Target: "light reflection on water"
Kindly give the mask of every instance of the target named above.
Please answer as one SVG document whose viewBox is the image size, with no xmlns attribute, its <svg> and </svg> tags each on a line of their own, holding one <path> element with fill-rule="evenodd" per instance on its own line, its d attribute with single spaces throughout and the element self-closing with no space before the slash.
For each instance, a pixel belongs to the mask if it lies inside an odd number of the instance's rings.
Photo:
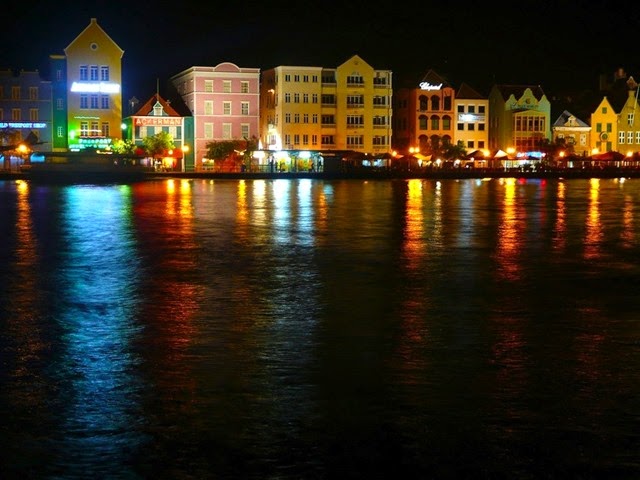
<svg viewBox="0 0 640 480">
<path fill-rule="evenodd" d="M 0 468 L 3 477 L 232 478 L 432 477 L 443 478 L 638 477 L 638 457 L 638 285 L 640 273 L 635 215 L 640 189 L 638 181 L 530 181 L 506 179 L 490 181 L 224 181 L 170 180 L 123 186 L 49 187 L 7 182 L 0 184 L 0 221 L 9 226 L 6 241 L 0 245 L 0 280 L 9 287 L 0 290 L 2 433 L 10 446 Z"/>
</svg>

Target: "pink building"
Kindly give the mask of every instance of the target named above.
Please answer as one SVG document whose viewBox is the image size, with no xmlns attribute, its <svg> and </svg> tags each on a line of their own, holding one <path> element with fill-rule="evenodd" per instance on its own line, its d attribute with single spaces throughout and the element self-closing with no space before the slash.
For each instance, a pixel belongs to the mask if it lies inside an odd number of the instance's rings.
<svg viewBox="0 0 640 480">
<path fill-rule="evenodd" d="M 213 141 L 241 140 L 259 136 L 259 96 L 260 68 L 243 68 L 229 62 L 223 62 L 214 67 L 193 66 L 171 77 L 172 82 L 193 116 L 194 126 L 195 171 L 210 168 L 214 163 L 206 158 L 207 144 Z"/>
</svg>

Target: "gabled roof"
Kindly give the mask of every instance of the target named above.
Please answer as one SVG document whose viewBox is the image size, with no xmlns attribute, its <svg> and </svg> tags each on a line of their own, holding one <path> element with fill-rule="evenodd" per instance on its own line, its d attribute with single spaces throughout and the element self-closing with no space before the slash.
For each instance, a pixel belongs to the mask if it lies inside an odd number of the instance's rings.
<svg viewBox="0 0 640 480">
<path fill-rule="evenodd" d="M 498 85 L 493 86 L 498 90 L 504 100 L 508 99 L 512 95 L 517 99 L 522 97 L 526 89 L 530 89 L 532 93 L 537 100 L 540 100 L 545 94 L 541 86 L 537 85 Z"/>
<path fill-rule="evenodd" d="M 149 116 L 153 111 L 154 106 L 159 102 L 167 116 L 176 117 L 181 117 L 181 115 L 165 100 L 157 93 L 152 95 L 150 99 L 142 105 L 134 115 L 135 116 Z"/>
<path fill-rule="evenodd" d="M 85 35 L 85 33 L 93 29 L 97 30 L 105 37 L 120 51 L 121 57 L 125 52 L 117 44 L 104 30 L 97 22 L 97 18 L 91 18 L 88 26 L 79 34 L 76 37 L 64 50 L 66 54 L 70 47 L 80 38 Z"/>
<path fill-rule="evenodd" d="M 479 93 L 469 85 L 463 82 L 456 93 L 456 99 L 487 99 Z"/>
<path fill-rule="evenodd" d="M 437 85 L 442 84 L 443 87 L 451 87 L 448 81 L 434 70 L 430 68 L 425 74 L 422 78 L 420 82 L 427 82 L 433 85 Z"/>
<path fill-rule="evenodd" d="M 563 127 L 567 126 L 580 127 L 589 127 L 589 125 L 583 121 L 579 119 L 566 110 L 562 112 L 562 113 L 554 123 L 552 126 L 555 127 Z M 571 125 L 566 125 L 571 122 L 571 123 L 576 122 Z"/>
</svg>

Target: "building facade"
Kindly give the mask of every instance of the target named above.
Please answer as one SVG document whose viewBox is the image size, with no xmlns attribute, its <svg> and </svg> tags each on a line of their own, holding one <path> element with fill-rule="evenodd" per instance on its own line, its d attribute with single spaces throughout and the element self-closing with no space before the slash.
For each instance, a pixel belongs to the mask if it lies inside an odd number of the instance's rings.
<svg viewBox="0 0 640 480">
<path fill-rule="evenodd" d="M 52 94 L 51 82 L 42 79 L 38 71 L 24 71 L 0 70 L 0 128 L 6 133 L 0 140 L 7 142 L 18 143 L 26 141 L 30 144 L 29 149 L 36 151 L 51 150 Z"/>
<path fill-rule="evenodd" d="M 523 155 L 540 150 L 541 142 L 551 141 L 550 103 L 543 90 L 540 86 L 521 85 L 494 85 L 489 94 L 489 149 L 494 150 L 502 150 L 516 156 Z"/>
<path fill-rule="evenodd" d="M 64 50 L 64 58 L 52 56 L 51 60 L 54 68 L 52 82 L 55 93 L 54 108 L 57 111 L 65 106 L 59 103 L 64 86 L 66 102 L 66 124 L 56 123 L 63 115 L 54 115 L 53 134 L 55 138 L 54 143 L 58 148 L 79 151 L 90 149 L 99 150 L 109 148 L 113 140 L 121 137 L 122 109 L 122 76 L 121 63 L 124 52 L 98 24 L 96 18 L 92 18 L 89 24 Z M 66 75 L 62 75 L 58 72 L 63 64 Z"/>
<path fill-rule="evenodd" d="M 629 156 L 640 151 L 640 107 L 638 104 L 637 94 L 638 90 L 637 89 L 629 89 L 626 101 L 620 110 L 617 119 L 617 144 L 616 151 L 625 155 Z"/>
<path fill-rule="evenodd" d="M 591 134 L 591 127 L 586 123 L 578 118 L 567 110 L 565 110 L 554 123 L 552 127 L 552 142 L 556 144 L 564 144 L 570 152 L 578 156 L 586 156 L 590 154 Z"/>
<path fill-rule="evenodd" d="M 391 145 L 392 125 L 392 72 L 388 70 L 375 70 L 359 56 L 355 55 L 336 68 L 300 66 L 280 66 L 264 71 L 262 75 L 261 90 L 262 101 L 260 114 L 261 134 L 261 147 L 268 150 L 354 151 L 375 156 L 389 152 Z"/>
<path fill-rule="evenodd" d="M 467 84 L 463 83 L 457 91 L 454 100 L 455 120 L 455 128 L 454 143 L 462 145 L 468 153 L 476 150 L 484 150 L 488 148 L 489 142 L 489 131 L 488 127 L 489 115 L 489 100 Z"/>
<path fill-rule="evenodd" d="M 613 151 L 617 146 L 616 142 L 618 125 L 618 115 L 614 108 L 607 97 L 604 97 L 591 116 L 591 126 L 592 132 L 590 146 L 590 153 L 601 153 Z"/>
<path fill-rule="evenodd" d="M 181 116 L 166 100 L 156 93 L 131 116 L 123 119 L 123 136 L 137 146 L 139 155 L 143 153 L 143 139 L 164 132 L 171 136 L 175 147 L 164 153 L 163 158 L 158 160 L 159 164 L 155 166 L 164 170 L 179 171 L 194 171 L 193 128 L 193 121 L 192 117 Z"/>
<path fill-rule="evenodd" d="M 207 158 L 207 144 L 214 141 L 237 140 L 246 140 L 259 137 L 260 101 L 260 70 L 256 68 L 244 68 L 228 62 L 223 62 L 214 67 L 193 66 L 171 77 L 171 81 L 193 117 L 194 170 L 206 168 L 213 162 Z"/>
<path fill-rule="evenodd" d="M 403 154 L 417 152 L 428 155 L 438 151 L 442 146 L 454 143 L 454 112 L 455 90 L 446 80 L 433 70 L 428 70 L 415 88 L 403 88 L 398 90 L 394 98 L 394 148 Z"/>
</svg>

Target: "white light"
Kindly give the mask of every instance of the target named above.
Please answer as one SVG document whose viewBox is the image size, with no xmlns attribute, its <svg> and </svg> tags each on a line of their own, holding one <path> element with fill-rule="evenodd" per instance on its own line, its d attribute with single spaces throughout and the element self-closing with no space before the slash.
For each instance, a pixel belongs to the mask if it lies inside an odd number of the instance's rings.
<svg viewBox="0 0 640 480">
<path fill-rule="evenodd" d="M 73 82 L 71 88 L 71 92 L 90 93 L 120 93 L 120 85 L 115 83 L 109 83 L 105 82 L 93 83 Z"/>
</svg>

